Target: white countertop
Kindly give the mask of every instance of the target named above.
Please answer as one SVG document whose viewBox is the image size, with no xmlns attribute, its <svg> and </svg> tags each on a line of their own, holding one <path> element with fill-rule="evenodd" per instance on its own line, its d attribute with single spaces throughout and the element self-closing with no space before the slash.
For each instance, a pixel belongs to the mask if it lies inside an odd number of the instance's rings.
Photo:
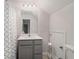
<svg viewBox="0 0 79 59">
<path fill-rule="evenodd" d="M 29 34 L 21 34 L 18 39 L 19 40 L 24 40 L 35 39 L 43 39 L 43 38 L 36 34 L 30 34 L 30 37 Z"/>
</svg>

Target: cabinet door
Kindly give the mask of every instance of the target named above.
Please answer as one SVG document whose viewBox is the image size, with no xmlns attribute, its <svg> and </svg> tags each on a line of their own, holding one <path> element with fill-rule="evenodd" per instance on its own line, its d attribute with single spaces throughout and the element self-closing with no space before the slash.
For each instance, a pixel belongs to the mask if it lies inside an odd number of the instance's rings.
<svg viewBox="0 0 79 59">
<path fill-rule="evenodd" d="M 32 59 L 33 57 L 33 53 L 32 49 L 33 49 L 32 45 L 26 46 L 28 45 L 21 45 L 23 46 L 19 46 L 19 59 Z"/>
<path fill-rule="evenodd" d="M 35 54 L 41 54 L 42 52 L 42 46 L 40 45 L 36 45 L 34 46 Z"/>
<path fill-rule="evenodd" d="M 34 59 L 42 59 L 42 55 L 36 55 L 35 54 Z"/>
</svg>

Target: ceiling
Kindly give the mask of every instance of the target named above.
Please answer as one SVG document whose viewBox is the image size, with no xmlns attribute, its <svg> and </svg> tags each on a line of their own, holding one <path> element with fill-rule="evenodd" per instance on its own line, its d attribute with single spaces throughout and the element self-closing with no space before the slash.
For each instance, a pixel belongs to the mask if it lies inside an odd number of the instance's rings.
<svg viewBox="0 0 79 59">
<path fill-rule="evenodd" d="M 8 1 L 14 2 L 18 5 L 17 3 L 20 3 L 22 5 L 23 4 L 27 4 L 28 5 L 29 4 L 34 5 L 38 7 L 46 12 L 50 14 L 55 12 L 60 9 L 73 2 L 75 0 L 10 0 Z"/>
</svg>

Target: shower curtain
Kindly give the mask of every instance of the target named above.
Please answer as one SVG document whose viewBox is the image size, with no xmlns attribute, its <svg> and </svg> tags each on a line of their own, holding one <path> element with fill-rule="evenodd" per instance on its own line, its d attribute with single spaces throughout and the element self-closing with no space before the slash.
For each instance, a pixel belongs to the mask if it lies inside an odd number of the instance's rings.
<svg viewBox="0 0 79 59">
<path fill-rule="evenodd" d="M 4 58 L 7 59 L 16 59 L 16 45 L 17 41 L 16 38 L 17 40 L 17 36 L 16 23 L 16 19 L 15 15 L 16 15 L 15 11 L 9 4 L 9 2 L 5 1 L 4 10 Z"/>
</svg>

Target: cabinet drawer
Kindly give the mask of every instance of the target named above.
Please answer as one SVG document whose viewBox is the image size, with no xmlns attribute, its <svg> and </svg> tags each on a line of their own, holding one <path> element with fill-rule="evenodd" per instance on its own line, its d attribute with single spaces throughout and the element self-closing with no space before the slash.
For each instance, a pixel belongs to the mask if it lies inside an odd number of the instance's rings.
<svg viewBox="0 0 79 59">
<path fill-rule="evenodd" d="M 21 40 L 20 42 L 19 40 L 19 45 L 32 45 L 33 43 L 33 41 L 29 40 Z"/>
<path fill-rule="evenodd" d="M 42 46 L 40 45 L 35 45 L 34 49 L 35 53 L 39 54 L 42 53 Z"/>
<path fill-rule="evenodd" d="M 42 55 L 35 55 L 34 59 L 42 59 Z"/>
<path fill-rule="evenodd" d="M 35 44 L 42 44 L 42 40 L 38 39 L 39 40 L 35 40 L 34 43 Z"/>
</svg>

